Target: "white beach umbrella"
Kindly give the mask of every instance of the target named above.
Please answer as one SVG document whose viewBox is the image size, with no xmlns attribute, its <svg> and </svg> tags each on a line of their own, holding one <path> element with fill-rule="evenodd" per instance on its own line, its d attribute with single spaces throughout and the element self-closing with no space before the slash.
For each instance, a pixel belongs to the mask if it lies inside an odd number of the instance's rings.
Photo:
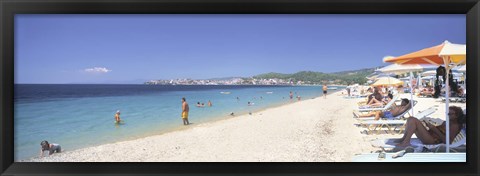
<svg viewBox="0 0 480 176">
<path fill-rule="evenodd" d="M 383 72 L 384 73 L 391 73 L 400 74 L 417 71 L 422 71 L 422 70 L 427 67 L 418 64 L 408 65 L 406 65 L 392 64 L 385 67 L 379 69 L 379 71 Z"/>
<path fill-rule="evenodd" d="M 366 77 L 369 80 L 376 80 L 383 77 L 392 77 L 396 75 L 393 73 L 383 73 L 379 72 L 381 73 L 375 73 L 370 75 Z"/>
<path fill-rule="evenodd" d="M 429 70 L 431 71 L 426 71 L 421 73 L 422 76 L 435 76 L 436 74 L 436 70 Z M 461 73 L 453 71 L 452 74 L 455 78 L 456 77 L 463 76 L 463 73 Z"/>
<path fill-rule="evenodd" d="M 399 85 L 403 84 L 403 81 L 400 80 L 396 78 L 390 77 L 384 77 L 377 79 L 377 81 L 370 86 L 386 86 L 395 85 Z"/>
</svg>

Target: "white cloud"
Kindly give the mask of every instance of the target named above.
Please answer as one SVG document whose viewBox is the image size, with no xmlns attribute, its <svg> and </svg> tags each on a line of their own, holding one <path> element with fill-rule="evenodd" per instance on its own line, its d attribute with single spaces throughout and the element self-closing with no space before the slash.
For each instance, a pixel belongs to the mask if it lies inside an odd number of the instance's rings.
<svg viewBox="0 0 480 176">
<path fill-rule="evenodd" d="M 113 71 L 111 70 L 110 70 L 104 67 L 93 67 L 95 68 L 90 68 L 84 69 L 85 72 L 92 73 L 105 73 Z"/>
</svg>

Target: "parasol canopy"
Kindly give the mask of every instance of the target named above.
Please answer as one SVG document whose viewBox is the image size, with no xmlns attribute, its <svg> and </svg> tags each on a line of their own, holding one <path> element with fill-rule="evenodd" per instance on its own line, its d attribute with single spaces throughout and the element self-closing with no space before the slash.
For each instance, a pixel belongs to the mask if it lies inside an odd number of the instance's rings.
<svg viewBox="0 0 480 176">
<path fill-rule="evenodd" d="M 399 64 L 430 64 L 439 66 L 445 64 L 443 59 L 447 56 L 450 63 L 462 64 L 466 62 L 466 45 L 460 44 L 453 44 L 448 41 L 444 41 L 442 44 L 428 48 L 397 57 L 388 57 L 384 58 L 384 62 L 391 62 Z"/>
</svg>

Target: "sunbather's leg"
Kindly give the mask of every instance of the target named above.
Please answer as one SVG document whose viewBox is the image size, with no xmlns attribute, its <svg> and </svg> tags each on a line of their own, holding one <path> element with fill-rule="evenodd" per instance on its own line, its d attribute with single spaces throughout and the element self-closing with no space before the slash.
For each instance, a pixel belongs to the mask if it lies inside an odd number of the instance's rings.
<svg viewBox="0 0 480 176">
<path fill-rule="evenodd" d="M 430 135 L 426 128 L 423 125 L 420 120 L 419 120 L 415 118 L 411 117 L 407 119 L 405 131 L 404 136 L 399 140 L 403 140 L 396 146 L 403 147 L 410 146 L 410 140 L 413 134 L 414 134 L 425 144 L 434 144 L 435 142 L 434 138 Z"/>
<path fill-rule="evenodd" d="M 383 105 L 383 102 L 378 100 L 374 97 L 373 96 L 371 100 L 370 101 L 370 103 L 369 101 L 367 105 L 377 105 L 378 104 Z"/>
<path fill-rule="evenodd" d="M 379 107 L 384 106 L 384 103 L 383 102 L 379 102 L 377 103 L 373 103 L 368 106 L 372 107 Z"/>
<path fill-rule="evenodd" d="M 375 116 L 375 112 L 370 112 L 367 114 L 359 114 L 354 111 L 354 113 L 353 111 L 354 115 L 360 118 L 365 117 L 371 117 Z"/>
<path fill-rule="evenodd" d="M 375 120 L 379 120 L 383 115 L 383 112 L 379 111 L 377 111 L 375 115 Z"/>
</svg>

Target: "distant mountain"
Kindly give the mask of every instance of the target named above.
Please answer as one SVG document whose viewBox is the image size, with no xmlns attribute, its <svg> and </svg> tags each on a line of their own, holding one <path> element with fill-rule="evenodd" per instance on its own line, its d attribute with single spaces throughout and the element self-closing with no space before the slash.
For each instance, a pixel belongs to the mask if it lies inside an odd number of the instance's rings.
<svg viewBox="0 0 480 176">
<path fill-rule="evenodd" d="M 357 83 L 362 84 L 367 82 L 366 77 L 374 72 L 376 68 L 366 68 L 357 70 L 328 73 L 309 71 L 302 71 L 295 73 L 289 74 L 272 72 L 263 74 L 256 75 L 252 77 L 225 77 L 221 78 L 199 79 L 184 79 L 162 80 L 153 80 L 144 82 L 144 84 L 163 85 L 171 85 L 169 84 L 178 85 L 292 85 L 290 84 L 302 85 L 323 84 L 325 81 L 329 84 L 340 84 L 344 85 Z"/>
<path fill-rule="evenodd" d="M 367 80 L 366 77 L 374 72 L 376 68 L 366 68 L 364 69 L 355 70 L 349 71 L 345 71 L 332 73 L 328 73 L 309 71 L 303 71 L 291 74 L 278 73 L 272 72 L 253 76 L 253 78 L 258 79 L 281 79 L 290 80 L 295 83 L 300 81 L 311 84 L 321 84 L 326 81 L 330 83 L 337 84 L 345 84 L 343 85 L 350 84 L 359 83 L 361 84 L 366 83 Z"/>
</svg>

